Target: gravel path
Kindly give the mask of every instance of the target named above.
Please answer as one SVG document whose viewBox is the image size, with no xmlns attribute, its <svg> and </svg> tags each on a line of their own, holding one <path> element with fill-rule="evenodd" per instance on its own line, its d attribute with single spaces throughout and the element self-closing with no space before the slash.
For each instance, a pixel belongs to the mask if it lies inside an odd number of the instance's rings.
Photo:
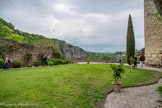
<svg viewBox="0 0 162 108">
<path fill-rule="evenodd" d="M 121 93 L 115 93 L 113 92 L 107 95 L 107 97 L 105 101 L 104 108 L 162 108 L 162 102 L 160 106 L 160 103 L 156 101 L 158 100 L 162 100 L 162 97 L 156 92 L 158 91 L 155 91 L 158 86 L 162 86 L 162 79 L 160 79 L 158 83 L 151 85 L 139 87 L 135 87 L 122 89 Z M 142 67 L 142 69 L 147 69 L 154 70 L 162 72 L 162 69 L 158 68 Z"/>
<path fill-rule="evenodd" d="M 162 79 L 157 83 L 152 85 L 139 87 L 135 87 L 122 89 L 121 93 L 115 93 L 113 92 L 108 95 L 105 102 L 104 107 L 104 108 L 162 108 L 162 106 L 160 107 L 160 103 L 156 102 L 158 99 L 161 99 L 161 96 L 155 91 L 158 86 L 162 85 Z"/>
</svg>

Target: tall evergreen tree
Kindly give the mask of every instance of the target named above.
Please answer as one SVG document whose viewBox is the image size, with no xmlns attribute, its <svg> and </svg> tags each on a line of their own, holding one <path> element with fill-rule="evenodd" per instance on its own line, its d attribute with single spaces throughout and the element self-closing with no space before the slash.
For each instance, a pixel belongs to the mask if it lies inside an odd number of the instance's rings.
<svg viewBox="0 0 162 108">
<path fill-rule="evenodd" d="M 131 15 L 129 14 L 128 26 L 127 33 L 127 44 L 126 48 L 127 54 L 127 60 L 128 64 L 130 64 L 130 60 L 129 59 L 131 56 L 134 57 L 135 51 L 135 42 L 134 33 L 132 21 Z"/>
</svg>

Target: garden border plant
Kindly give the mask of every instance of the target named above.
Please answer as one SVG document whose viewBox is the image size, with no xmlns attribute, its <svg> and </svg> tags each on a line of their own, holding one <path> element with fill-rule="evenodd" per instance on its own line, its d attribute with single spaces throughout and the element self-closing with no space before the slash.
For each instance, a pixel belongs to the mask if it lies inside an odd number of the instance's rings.
<svg viewBox="0 0 162 108">
<path fill-rule="evenodd" d="M 27 64 L 27 67 L 32 67 L 34 65 L 30 64 Z"/>
<path fill-rule="evenodd" d="M 12 61 L 11 62 L 11 67 L 14 68 L 21 68 L 22 66 L 22 61 L 14 60 Z"/>
<path fill-rule="evenodd" d="M 4 67 L 4 61 L 1 57 L 0 60 L 0 69 Z"/>
<path fill-rule="evenodd" d="M 41 66 L 41 61 L 36 61 L 32 64 L 36 67 Z"/>
<path fill-rule="evenodd" d="M 48 65 L 51 66 L 55 65 L 54 64 L 52 61 L 48 61 Z"/>
<path fill-rule="evenodd" d="M 58 59 L 54 59 L 54 58 L 49 61 L 53 62 L 54 65 L 65 64 L 66 64 L 70 63 L 68 59 L 66 60 Z"/>
</svg>

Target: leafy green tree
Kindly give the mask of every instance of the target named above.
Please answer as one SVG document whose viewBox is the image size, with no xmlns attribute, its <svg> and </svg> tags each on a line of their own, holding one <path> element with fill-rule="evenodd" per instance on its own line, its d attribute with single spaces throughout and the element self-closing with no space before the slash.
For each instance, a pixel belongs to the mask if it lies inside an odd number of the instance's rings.
<svg viewBox="0 0 162 108">
<path fill-rule="evenodd" d="M 6 37 L 12 35 L 12 30 L 8 28 L 8 27 L 4 25 L 0 22 L 0 37 Z"/>
<path fill-rule="evenodd" d="M 131 15 L 129 15 L 128 25 L 127 34 L 127 44 L 126 48 L 127 54 L 127 60 L 128 64 L 130 64 L 130 60 L 129 59 L 131 56 L 134 57 L 135 51 L 135 42 L 134 33 L 132 21 Z"/>
<path fill-rule="evenodd" d="M 12 35 L 6 37 L 9 38 L 10 38 L 17 41 L 17 42 L 24 43 L 28 43 L 23 39 L 25 38 L 16 34 L 12 34 Z"/>
<path fill-rule="evenodd" d="M 109 60 L 109 57 L 108 56 L 104 54 L 104 55 L 101 56 L 101 60 Z"/>
<path fill-rule="evenodd" d="M 21 36 L 25 38 L 23 39 L 29 43 L 37 43 L 39 40 L 44 39 L 48 39 L 44 37 L 44 36 L 36 34 L 30 34 L 26 32 L 21 32 L 17 30 L 16 33 L 23 35 Z"/>
<path fill-rule="evenodd" d="M 13 30 L 14 30 L 14 25 L 10 24 L 12 23 L 7 22 L 1 18 L 0 19 L 0 23 L 8 27 Z"/>
</svg>

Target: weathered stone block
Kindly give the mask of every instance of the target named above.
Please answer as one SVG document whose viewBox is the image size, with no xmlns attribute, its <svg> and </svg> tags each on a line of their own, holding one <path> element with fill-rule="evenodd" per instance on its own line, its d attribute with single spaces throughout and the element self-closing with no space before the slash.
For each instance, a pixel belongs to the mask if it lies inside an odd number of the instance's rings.
<svg viewBox="0 0 162 108">
<path fill-rule="evenodd" d="M 148 61 L 153 61 L 153 58 L 149 58 Z"/>
<path fill-rule="evenodd" d="M 152 56 L 151 55 L 147 55 L 146 57 L 151 58 Z"/>
<path fill-rule="evenodd" d="M 154 58 L 157 58 L 157 55 L 156 54 L 152 54 L 153 59 Z"/>
<path fill-rule="evenodd" d="M 152 62 L 151 62 L 148 64 L 153 66 L 157 63 Z"/>
</svg>

